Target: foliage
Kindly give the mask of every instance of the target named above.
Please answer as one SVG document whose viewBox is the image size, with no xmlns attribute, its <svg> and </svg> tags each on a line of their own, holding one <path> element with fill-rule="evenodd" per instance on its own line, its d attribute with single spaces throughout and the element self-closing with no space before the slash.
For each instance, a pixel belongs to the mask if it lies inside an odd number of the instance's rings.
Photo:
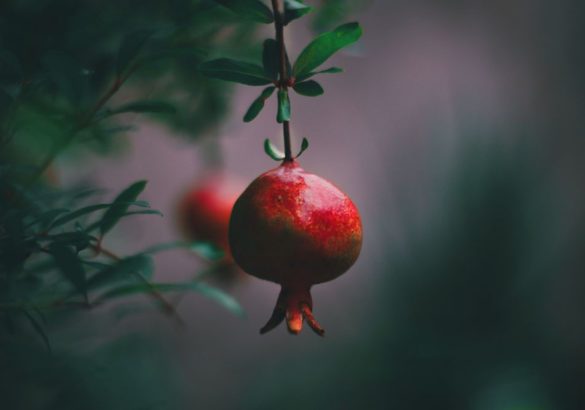
<svg viewBox="0 0 585 410">
<path fill-rule="evenodd" d="M 208 250 L 209 245 L 176 243 L 156 245 L 132 256 L 120 257 L 102 248 L 102 239 L 115 228 L 121 220 L 135 215 L 150 214 L 163 215 L 158 211 L 150 208 L 150 203 L 139 198 L 146 185 L 146 180 L 134 183 L 117 195 L 112 202 L 84 205 L 96 195 L 90 191 L 75 190 L 68 192 L 63 192 L 40 185 L 28 186 L 18 182 L 14 175 L 17 171 L 11 167 L 5 167 L 0 175 L 0 193 L 2 197 L 0 212 L 0 314 L 5 323 L 10 323 L 20 317 L 27 319 L 48 346 L 49 342 L 43 330 L 42 319 L 46 312 L 65 308 L 82 309 L 91 308 L 117 297 L 138 293 L 146 293 L 152 295 L 166 312 L 175 315 L 174 308 L 159 295 L 164 292 L 175 291 L 194 291 L 209 296 L 237 314 L 242 313 L 239 305 L 231 297 L 200 283 L 150 283 L 153 273 L 152 254 L 166 250 L 189 247 L 207 257 L 219 259 L 222 253 Z"/>
<path fill-rule="evenodd" d="M 209 296 L 237 314 L 242 313 L 237 302 L 223 292 L 199 283 L 151 283 L 153 272 L 152 253 L 177 247 L 189 247 L 207 257 L 217 258 L 220 254 L 204 243 L 159 245 L 137 254 L 122 257 L 102 248 L 102 238 L 116 228 L 120 220 L 136 215 L 163 215 L 140 198 L 147 181 L 135 182 L 110 202 L 98 201 L 98 193 L 92 189 L 59 189 L 46 182 L 54 159 L 70 146 L 107 153 L 115 148 L 121 136 L 134 128 L 125 123 L 125 113 L 143 113 L 194 139 L 217 124 L 228 104 L 225 85 L 208 81 L 194 69 L 211 50 L 237 50 L 242 56 L 249 52 L 248 42 L 255 30 L 253 25 L 235 18 L 227 9 L 208 1 L 179 0 L 171 3 L 147 0 L 138 7 L 131 1 L 108 3 L 90 1 L 58 0 L 24 1 L 13 0 L 0 3 L 0 321 L 5 331 L 24 321 L 49 345 L 50 335 L 45 334 L 45 316 L 65 310 L 84 310 L 125 294 L 148 293 L 165 312 L 177 316 L 173 307 L 161 294 L 170 291 L 190 291 Z"/>
<path fill-rule="evenodd" d="M 263 44 L 262 63 L 254 63 L 225 58 L 210 60 L 200 65 L 199 71 L 210 77 L 252 86 L 260 86 L 272 83 L 279 88 L 277 95 L 278 100 L 277 121 L 281 123 L 290 120 L 291 114 L 290 102 L 287 90 L 289 83 L 299 95 L 314 97 L 324 94 L 322 86 L 316 81 L 308 79 L 318 74 L 331 73 L 338 73 L 342 71 L 339 67 L 332 67 L 322 70 L 314 71 L 336 52 L 358 40 L 363 32 L 358 23 L 347 23 L 317 37 L 304 48 L 292 66 L 287 68 L 289 72 L 286 85 L 278 72 L 279 45 L 275 39 L 266 39 Z M 253 101 L 244 117 L 244 122 L 250 122 L 258 115 L 264 106 L 264 102 L 271 96 L 274 88 L 269 87 L 264 89 L 258 98 Z M 299 2 L 285 2 L 286 7 L 298 7 Z M 302 8 L 304 14 L 309 12 L 311 8 Z"/>
<path fill-rule="evenodd" d="M 180 321 L 174 307 L 164 296 L 169 292 L 193 292 L 212 299 L 235 314 L 242 314 L 241 307 L 231 296 L 198 280 L 181 283 L 154 283 L 153 254 L 170 249 L 187 248 L 208 260 L 213 270 L 222 255 L 214 246 L 206 243 L 157 244 L 136 254 L 120 256 L 102 246 L 103 238 L 115 231 L 120 221 L 136 215 L 163 216 L 141 197 L 147 181 L 136 181 L 109 201 L 102 201 L 100 191 L 92 187 L 59 188 L 51 179 L 52 162 L 67 150 L 74 155 L 87 155 L 89 150 L 106 155 L 115 150 L 124 136 L 135 129 L 125 114 L 136 113 L 149 115 L 150 119 L 168 126 L 170 130 L 194 140 L 213 129 L 223 117 L 229 105 L 229 85 L 206 78 L 211 77 L 254 85 L 269 85 L 254 102 L 246 115 L 246 122 L 254 119 L 275 90 L 277 46 L 273 40 L 264 45 L 264 63 L 258 64 L 241 61 L 253 55 L 257 23 L 271 23 L 274 17 L 269 7 L 257 0 L 236 1 L 182 0 L 167 2 L 156 0 L 105 2 L 86 0 L 7 0 L 0 3 L 0 332 L 20 334 L 24 324 L 51 350 L 51 335 L 45 331 L 50 314 L 68 311 L 82 311 L 135 294 L 147 294 L 162 311 Z M 315 9 L 300 1 L 286 0 L 286 25 Z M 306 81 L 297 85 L 297 92 L 316 96 L 319 90 L 314 82 Z M 288 96 L 278 91 L 282 103 L 279 112 L 283 119 L 291 116 Z M 223 58 L 223 54 L 234 55 L 237 59 Z M 320 72 L 339 72 L 335 68 Z"/>
</svg>

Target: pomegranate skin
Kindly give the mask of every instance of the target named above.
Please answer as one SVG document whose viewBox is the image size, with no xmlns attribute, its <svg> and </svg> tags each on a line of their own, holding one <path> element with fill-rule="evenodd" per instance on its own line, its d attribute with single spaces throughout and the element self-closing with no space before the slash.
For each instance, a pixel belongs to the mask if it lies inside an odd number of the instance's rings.
<svg viewBox="0 0 585 410">
<path fill-rule="evenodd" d="M 301 329 L 303 316 L 317 333 L 322 334 L 322 330 L 311 315 L 312 302 L 309 290 L 312 285 L 333 280 L 348 270 L 358 258 L 362 243 L 362 225 L 358 210 L 350 198 L 332 184 L 319 176 L 305 172 L 296 161 L 287 161 L 280 166 L 261 175 L 252 182 L 235 203 L 229 224 L 229 242 L 235 262 L 246 272 L 254 276 L 283 285 L 272 319 L 261 332 L 272 330 L 286 315 L 290 331 L 297 334 Z"/>
</svg>

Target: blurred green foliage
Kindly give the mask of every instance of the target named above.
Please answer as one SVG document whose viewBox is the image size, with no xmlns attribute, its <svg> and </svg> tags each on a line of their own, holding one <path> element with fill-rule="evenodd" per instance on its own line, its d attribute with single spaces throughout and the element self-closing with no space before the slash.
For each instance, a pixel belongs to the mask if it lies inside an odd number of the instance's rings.
<svg viewBox="0 0 585 410">
<path fill-rule="evenodd" d="M 138 197 L 146 185 L 145 181 L 134 183 L 109 203 L 99 202 L 89 189 L 57 189 L 51 175 L 52 162 L 70 146 L 107 153 L 120 144 L 120 135 L 133 130 L 133 126 L 124 122 L 124 113 L 146 113 L 178 133 L 196 139 L 217 124 L 227 108 L 229 90 L 219 82 L 204 81 L 196 68 L 206 55 L 226 52 L 249 55 L 255 28 L 250 22 L 242 21 L 227 9 L 211 1 L 134 1 L 106 2 L 66 0 L 13 0 L 0 3 L 0 317 L 6 329 L 18 327 L 14 323 L 25 319 L 48 346 L 50 338 L 43 331 L 45 314 L 68 307 L 83 309 L 123 295 L 139 292 L 149 293 L 163 305 L 163 311 L 174 311 L 160 294 L 168 291 L 189 290 L 209 295 L 235 311 L 239 310 L 237 303 L 215 289 L 193 284 L 153 284 L 148 281 L 154 272 L 150 252 L 123 257 L 101 249 L 101 241 L 123 218 L 138 214 L 161 214 Z M 99 291 L 115 285 L 120 287 L 99 295 Z M 209 246 L 197 243 L 198 251 Z"/>
</svg>

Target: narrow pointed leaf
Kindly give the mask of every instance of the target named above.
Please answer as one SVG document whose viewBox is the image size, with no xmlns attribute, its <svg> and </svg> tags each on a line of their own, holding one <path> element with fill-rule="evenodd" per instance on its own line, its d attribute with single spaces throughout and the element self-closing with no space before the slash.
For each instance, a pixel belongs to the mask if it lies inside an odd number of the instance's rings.
<svg viewBox="0 0 585 410">
<path fill-rule="evenodd" d="M 277 161 L 282 161 L 285 157 L 284 153 L 283 153 L 274 146 L 269 139 L 265 139 L 264 144 L 264 149 L 265 153 L 273 159 Z"/>
<path fill-rule="evenodd" d="M 273 80 L 278 80 L 279 66 L 279 47 L 277 41 L 274 39 L 266 39 L 263 44 L 263 52 L 262 56 L 263 62 L 263 67 L 265 72 L 267 76 Z"/>
<path fill-rule="evenodd" d="M 287 90 L 280 89 L 278 92 L 278 105 L 277 118 L 277 122 L 281 123 L 285 121 L 289 121 L 291 113 L 290 102 Z"/>
<path fill-rule="evenodd" d="M 309 142 L 307 138 L 303 138 L 301 145 L 301 148 L 299 152 L 296 156 L 295 158 L 296 158 L 300 157 L 305 150 L 309 147 Z"/>
<path fill-rule="evenodd" d="M 338 27 L 331 32 L 325 33 L 314 39 L 308 46 L 304 48 L 294 64 L 293 69 L 293 73 L 295 77 L 301 76 L 310 72 L 322 64 L 338 50 L 358 40 L 362 34 L 362 30 L 358 23 L 348 23 Z"/>
<path fill-rule="evenodd" d="M 184 283 L 157 283 L 129 285 L 121 286 L 110 290 L 101 295 L 96 301 L 97 304 L 106 300 L 140 293 L 148 293 L 154 290 L 160 293 L 173 292 L 194 291 L 212 299 L 233 313 L 239 316 L 243 316 L 243 310 L 240 305 L 233 297 L 218 289 L 200 282 L 188 282 Z"/>
<path fill-rule="evenodd" d="M 150 210 L 146 210 L 132 211 L 126 212 L 121 216 L 124 217 L 134 215 L 157 215 L 163 217 L 164 217 L 164 215 L 161 211 L 152 209 L 148 209 Z"/>
<path fill-rule="evenodd" d="M 293 0 L 284 0 L 284 25 L 286 25 L 292 21 L 299 18 L 312 11 L 312 7 L 306 5 L 299 1 Z"/>
<path fill-rule="evenodd" d="M 85 215 L 90 214 L 97 211 L 111 207 L 113 203 L 108 203 L 106 204 L 96 204 L 81 208 L 75 211 L 54 220 L 50 227 L 54 228 L 72 221 Z M 130 201 L 127 205 L 131 205 L 143 207 L 148 207 L 151 205 L 146 201 Z"/>
<path fill-rule="evenodd" d="M 294 84 L 293 89 L 300 95 L 313 97 L 321 95 L 324 93 L 322 86 L 314 80 L 310 80 Z"/>
<path fill-rule="evenodd" d="M 146 255 L 140 254 L 122 259 L 115 264 L 104 269 L 92 276 L 87 282 L 87 286 L 88 290 L 94 290 L 104 286 L 109 285 L 118 281 L 130 278 L 132 275 L 139 274 L 146 276 L 152 275 L 153 265 L 152 259 Z"/>
<path fill-rule="evenodd" d="M 119 220 L 127 211 L 129 207 L 129 202 L 136 200 L 138 196 L 144 189 L 148 181 L 138 181 L 131 185 L 119 194 L 113 202 L 111 207 L 106 211 L 99 223 L 100 231 L 102 236 L 114 227 Z"/>
<path fill-rule="evenodd" d="M 229 9 L 240 17 L 252 21 L 268 24 L 273 22 L 273 15 L 271 10 L 265 4 L 258 0 L 215 0 L 216 2 Z"/>
<path fill-rule="evenodd" d="M 199 66 L 199 70 L 208 77 L 255 86 L 268 84 L 272 82 L 271 78 L 266 75 L 263 68 L 256 64 L 236 60 L 225 58 L 221 58 L 203 63 Z"/>
<path fill-rule="evenodd" d="M 338 67 L 330 67 L 330 68 L 322 70 L 314 71 L 308 73 L 300 76 L 298 76 L 295 78 L 297 82 L 301 82 L 313 76 L 318 74 L 322 74 L 331 73 L 331 74 L 336 73 L 340 73 L 344 70 Z"/>
<path fill-rule="evenodd" d="M 140 253 L 147 254 L 152 254 L 169 250 L 180 249 L 187 249 L 192 251 L 204 258 L 210 260 L 220 260 L 224 255 L 223 251 L 211 243 L 209 242 L 192 242 L 176 241 L 173 242 L 158 244 L 148 248 Z"/>
<path fill-rule="evenodd" d="M 274 91 L 275 87 L 271 86 L 264 89 L 260 95 L 260 96 L 255 99 L 250 106 L 247 111 L 243 118 L 244 122 L 249 122 L 253 120 L 261 111 L 264 107 L 266 99 L 270 97 Z"/>
<path fill-rule="evenodd" d="M 111 206 L 111 204 L 97 204 L 82 208 L 61 217 L 57 219 L 51 224 L 51 228 L 53 228 L 67 223 L 87 214 L 93 213 L 93 212 L 107 208 Z"/>
</svg>

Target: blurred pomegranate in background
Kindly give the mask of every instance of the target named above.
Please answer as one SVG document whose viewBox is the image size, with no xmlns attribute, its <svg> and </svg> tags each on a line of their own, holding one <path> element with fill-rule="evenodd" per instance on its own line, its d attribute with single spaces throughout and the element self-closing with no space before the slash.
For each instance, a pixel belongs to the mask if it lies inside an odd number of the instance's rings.
<svg viewBox="0 0 585 410">
<path fill-rule="evenodd" d="M 178 225 L 181 232 L 188 240 L 192 240 L 210 242 L 222 250 L 225 254 L 223 262 L 231 264 L 232 258 L 229 246 L 228 235 L 229 222 L 232 209 L 237 198 L 244 188 L 244 184 L 235 177 L 221 173 L 214 173 L 195 183 L 181 198 L 178 207 Z"/>
</svg>

